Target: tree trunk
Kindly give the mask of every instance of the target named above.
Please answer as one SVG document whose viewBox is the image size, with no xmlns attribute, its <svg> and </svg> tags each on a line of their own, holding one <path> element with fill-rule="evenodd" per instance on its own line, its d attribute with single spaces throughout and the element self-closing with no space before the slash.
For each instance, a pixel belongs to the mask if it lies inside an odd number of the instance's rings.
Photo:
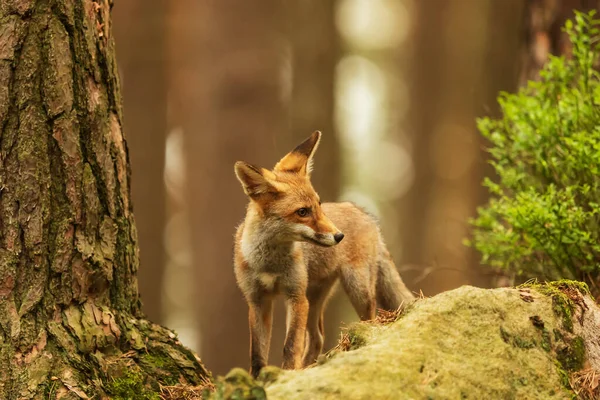
<svg viewBox="0 0 600 400">
<path fill-rule="evenodd" d="M 334 14 L 336 1 L 311 0 L 307 1 L 286 3 L 289 18 L 288 27 L 288 34 L 292 51 L 292 84 L 290 114 L 291 132 L 281 149 L 282 155 L 293 148 L 316 130 L 322 131 L 324 135 L 316 155 L 316 165 L 311 177 L 314 186 L 324 201 L 336 201 L 340 189 L 339 146 L 334 125 L 334 71 L 340 55 L 337 31 L 335 27 Z"/>
<path fill-rule="evenodd" d="M 288 17 L 288 35 L 292 51 L 292 83 L 291 102 L 289 111 L 291 131 L 286 140 L 282 141 L 279 147 L 281 156 L 302 141 L 315 130 L 323 131 L 323 139 L 315 156 L 315 169 L 311 176 L 313 185 L 323 201 L 331 202 L 337 200 L 340 193 L 341 180 L 340 173 L 340 151 L 338 138 L 334 123 L 334 78 L 335 68 L 340 56 L 338 34 L 335 25 L 335 9 L 337 1 L 307 0 L 286 3 L 286 10 Z M 325 312 L 325 318 L 328 322 L 325 326 L 325 349 L 335 345 L 339 336 L 339 328 L 342 317 L 342 308 L 350 305 L 342 291 L 338 290 L 329 302 Z M 280 319 L 285 320 L 284 310 L 280 310 Z"/>
<path fill-rule="evenodd" d="M 126 143 L 123 137 L 121 103 L 108 1 L 24 1 L 0 2 L 0 274 L 0 399 L 126 397 L 128 392 L 141 396 L 146 391 L 158 389 L 158 384 L 203 383 L 210 376 L 193 354 L 181 346 L 172 332 L 143 319 L 137 287 L 138 254 L 137 237 L 130 199 L 130 175 Z"/>
<path fill-rule="evenodd" d="M 482 157 L 483 141 L 475 128 L 475 117 L 496 111 L 495 98 L 499 90 L 516 86 L 516 72 L 511 70 L 519 51 L 518 40 L 522 4 L 520 0 L 501 1 L 483 0 L 457 1 L 432 0 L 419 2 L 415 9 L 415 52 L 412 58 L 411 84 L 411 100 L 408 123 L 415 167 L 414 185 L 398 205 L 402 208 L 403 238 L 403 265 L 419 266 L 418 286 L 427 294 L 433 294 L 464 284 L 487 285 L 489 281 L 478 271 L 479 260 L 474 251 L 462 245 L 462 239 L 468 236 L 468 219 L 484 199 L 485 191 L 480 183 L 484 176 L 485 161 Z M 405 274 L 409 283 L 414 275 Z"/>
<path fill-rule="evenodd" d="M 574 18 L 574 10 L 585 12 L 595 9 L 600 12 L 600 0 L 528 0 L 526 4 L 524 38 L 525 47 L 522 53 L 522 64 L 520 82 L 523 86 L 529 80 L 537 80 L 539 71 L 547 61 L 550 54 L 563 55 L 570 53 L 570 43 L 566 34 L 562 29 L 567 19 Z"/>
</svg>

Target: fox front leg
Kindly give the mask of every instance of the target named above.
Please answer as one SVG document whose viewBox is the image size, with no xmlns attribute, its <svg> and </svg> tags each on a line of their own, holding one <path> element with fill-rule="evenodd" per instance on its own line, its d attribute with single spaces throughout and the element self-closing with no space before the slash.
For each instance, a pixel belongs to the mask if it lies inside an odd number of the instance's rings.
<svg viewBox="0 0 600 400">
<path fill-rule="evenodd" d="M 289 297 L 286 302 L 287 314 L 286 326 L 287 324 L 287 330 L 283 353 L 283 363 L 282 367 L 285 369 L 297 369 L 302 367 L 302 358 L 304 351 L 305 336 L 309 304 L 305 294 Z"/>
<path fill-rule="evenodd" d="M 251 366 L 250 373 L 255 379 L 263 367 L 267 364 L 271 337 L 273 306 L 272 298 L 264 298 L 257 301 L 249 302 L 250 347 L 250 352 Z"/>
</svg>

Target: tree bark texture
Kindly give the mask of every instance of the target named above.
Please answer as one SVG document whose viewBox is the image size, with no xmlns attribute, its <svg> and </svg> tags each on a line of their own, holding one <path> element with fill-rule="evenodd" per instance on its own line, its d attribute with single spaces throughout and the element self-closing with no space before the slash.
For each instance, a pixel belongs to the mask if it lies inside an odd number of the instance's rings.
<svg viewBox="0 0 600 400">
<path fill-rule="evenodd" d="M 139 392 L 158 388 L 158 383 L 169 384 L 180 382 L 200 384 L 209 376 L 193 353 L 180 346 L 173 332 L 144 320 L 141 312 L 136 276 L 139 267 L 137 237 L 130 199 L 130 176 L 127 148 L 122 131 L 121 101 L 110 18 L 111 4 L 106 0 L 10 0 L 0 2 L 0 363 L 0 399 L 114 397 L 131 386 L 137 387 Z"/>
</svg>

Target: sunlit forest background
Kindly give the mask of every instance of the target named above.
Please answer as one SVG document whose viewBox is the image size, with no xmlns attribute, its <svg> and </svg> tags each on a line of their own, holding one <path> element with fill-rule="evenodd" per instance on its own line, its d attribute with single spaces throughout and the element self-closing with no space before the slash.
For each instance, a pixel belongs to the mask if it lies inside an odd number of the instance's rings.
<svg viewBox="0 0 600 400">
<path fill-rule="evenodd" d="M 196 350 L 209 369 L 220 375 L 234 366 L 248 367 L 247 307 L 235 283 L 232 264 L 233 232 L 244 216 L 246 199 L 233 172 L 234 161 L 241 160 L 268 167 L 316 129 L 324 132 L 315 161 L 313 184 L 324 201 L 351 200 L 378 216 L 387 244 L 409 289 L 427 296 L 463 285 L 489 287 L 510 283 L 510 278 L 479 265 L 479 255 L 462 243 L 469 234 L 468 220 L 487 199 L 481 180 L 493 173 L 486 161 L 485 143 L 475 128 L 475 117 L 498 114 L 496 99 L 499 91 L 513 91 L 532 78 L 549 55 L 568 52 L 566 40 L 560 28 L 574 10 L 598 8 L 598 0 L 203 0 L 127 0 L 114 3 L 113 14 L 124 100 L 125 130 L 132 167 L 133 196 L 141 254 L 139 285 L 148 318 L 177 330 L 182 342 Z M 358 319 L 341 291 L 331 302 L 326 315 L 327 343 L 330 347 L 338 338 L 340 326 Z M 285 328 L 283 307 L 280 303 L 276 313 L 270 362 L 279 365 Z"/>
</svg>

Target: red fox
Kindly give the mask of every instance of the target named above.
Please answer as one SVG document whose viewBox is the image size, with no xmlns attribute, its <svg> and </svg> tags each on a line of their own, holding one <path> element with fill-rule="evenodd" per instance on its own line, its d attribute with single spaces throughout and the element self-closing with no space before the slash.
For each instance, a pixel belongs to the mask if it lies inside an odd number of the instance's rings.
<svg viewBox="0 0 600 400">
<path fill-rule="evenodd" d="M 273 302 L 275 295 L 284 294 L 287 310 L 286 337 L 283 352 L 283 369 L 296 369 L 313 363 L 322 351 L 324 336 L 323 310 L 335 284 L 339 279 L 361 320 L 369 320 L 375 318 L 377 306 L 389 310 L 396 310 L 403 301 L 414 297 L 404 284 L 388 252 L 376 221 L 366 213 L 351 203 L 321 203 L 319 196 L 313 188 L 310 179 L 314 154 L 321 138 L 321 133 L 317 131 L 280 160 L 271 171 L 239 161 L 235 163 L 235 173 L 249 199 L 246 215 L 235 235 L 234 260 L 236 280 L 249 306 L 251 373 L 255 378 L 268 361 L 271 333 Z M 308 342 L 305 347 L 305 334 Z"/>
</svg>

